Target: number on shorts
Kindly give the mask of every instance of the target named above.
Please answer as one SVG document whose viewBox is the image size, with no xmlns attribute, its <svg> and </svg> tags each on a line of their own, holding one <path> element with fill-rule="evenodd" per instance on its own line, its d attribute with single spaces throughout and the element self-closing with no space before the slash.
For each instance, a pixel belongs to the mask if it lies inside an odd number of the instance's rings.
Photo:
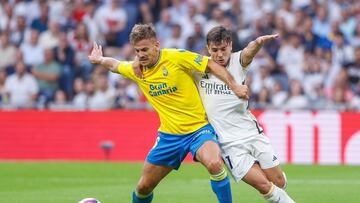
<svg viewBox="0 0 360 203">
<path fill-rule="evenodd" d="M 229 156 L 224 157 L 226 158 L 230 167 L 230 169 L 233 169 L 233 166 L 231 160 Z"/>
</svg>

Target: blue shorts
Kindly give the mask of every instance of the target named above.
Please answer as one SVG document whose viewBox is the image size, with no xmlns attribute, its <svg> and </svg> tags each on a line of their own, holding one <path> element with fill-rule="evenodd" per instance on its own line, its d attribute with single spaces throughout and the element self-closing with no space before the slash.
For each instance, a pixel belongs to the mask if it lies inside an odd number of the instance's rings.
<svg viewBox="0 0 360 203">
<path fill-rule="evenodd" d="M 159 132 L 156 142 L 154 146 L 149 153 L 146 160 L 150 163 L 156 165 L 161 165 L 173 167 L 176 171 L 180 166 L 182 161 L 184 160 L 188 153 L 190 151 L 195 161 L 196 152 L 205 142 L 210 140 L 214 142 L 218 143 L 215 132 L 213 128 L 210 124 L 208 124 L 193 133 L 185 134 L 171 134 Z"/>
</svg>

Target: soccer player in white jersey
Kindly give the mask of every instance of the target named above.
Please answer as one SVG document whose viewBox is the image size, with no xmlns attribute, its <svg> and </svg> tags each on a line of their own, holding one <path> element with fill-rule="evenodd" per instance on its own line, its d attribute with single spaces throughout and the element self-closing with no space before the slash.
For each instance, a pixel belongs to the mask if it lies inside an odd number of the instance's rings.
<svg viewBox="0 0 360 203">
<path fill-rule="evenodd" d="M 285 191 L 286 183 L 286 178 L 281 168 L 268 139 L 264 134 L 256 119 L 248 109 L 248 101 L 237 97 L 226 84 L 210 73 L 205 73 L 194 72 L 194 77 L 202 99 L 209 121 L 213 126 L 218 135 L 219 142 L 222 152 L 223 159 L 236 182 L 242 180 L 259 191 L 268 202 L 285 203 L 289 203 L 294 202 Z M 209 31 L 207 35 L 207 46 L 212 60 L 227 68 L 238 83 L 245 84 L 245 80 L 249 65 L 256 54 L 264 43 L 275 39 L 278 35 L 268 35 L 262 36 L 251 42 L 241 51 L 232 53 L 232 44 L 231 33 L 223 27 L 219 26 Z"/>
</svg>

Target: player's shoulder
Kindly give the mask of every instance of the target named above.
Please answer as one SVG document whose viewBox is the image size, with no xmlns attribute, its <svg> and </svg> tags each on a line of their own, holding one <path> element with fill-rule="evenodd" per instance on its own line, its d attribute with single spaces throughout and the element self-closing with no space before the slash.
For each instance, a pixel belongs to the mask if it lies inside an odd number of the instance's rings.
<svg viewBox="0 0 360 203">
<path fill-rule="evenodd" d="M 231 53 L 230 58 L 230 64 L 233 65 L 237 66 L 240 64 L 238 64 L 240 60 L 241 52 L 242 51 L 239 51 Z"/>
<path fill-rule="evenodd" d="M 239 59 L 239 58 L 241 54 L 242 50 L 238 50 L 240 51 L 233 52 L 231 55 L 231 58 L 235 58 Z"/>
<path fill-rule="evenodd" d="M 178 62 L 179 58 L 181 57 L 180 53 L 182 53 L 182 50 L 174 48 L 165 48 L 161 50 L 161 58 L 164 60 L 172 62 Z"/>
<path fill-rule="evenodd" d="M 196 54 L 196 53 L 189 51 L 185 49 L 168 48 L 164 48 L 166 49 L 162 49 L 162 54 L 168 57 L 181 57 L 185 55 L 192 54 Z"/>
</svg>

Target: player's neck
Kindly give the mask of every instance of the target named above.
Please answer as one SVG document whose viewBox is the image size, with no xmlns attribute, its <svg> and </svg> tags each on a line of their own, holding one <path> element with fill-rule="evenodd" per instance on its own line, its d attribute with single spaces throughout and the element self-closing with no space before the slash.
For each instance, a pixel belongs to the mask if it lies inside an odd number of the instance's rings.
<svg viewBox="0 0 360 203">
<path fill-rule="evenodd" d="M 230 62 L 230 58 L 229 58 L 224 67 L 227 68 L 229 67 Z"/>
<path fill-rule="evenodd" d="M 156 59 L 154 63 L 150 64 L 146 67 L 146 69 L 150 69 L 154 67 L 159 63 L 161 55 L 161 51 L 160 49 L 157 55 Z"/>
</svg>

